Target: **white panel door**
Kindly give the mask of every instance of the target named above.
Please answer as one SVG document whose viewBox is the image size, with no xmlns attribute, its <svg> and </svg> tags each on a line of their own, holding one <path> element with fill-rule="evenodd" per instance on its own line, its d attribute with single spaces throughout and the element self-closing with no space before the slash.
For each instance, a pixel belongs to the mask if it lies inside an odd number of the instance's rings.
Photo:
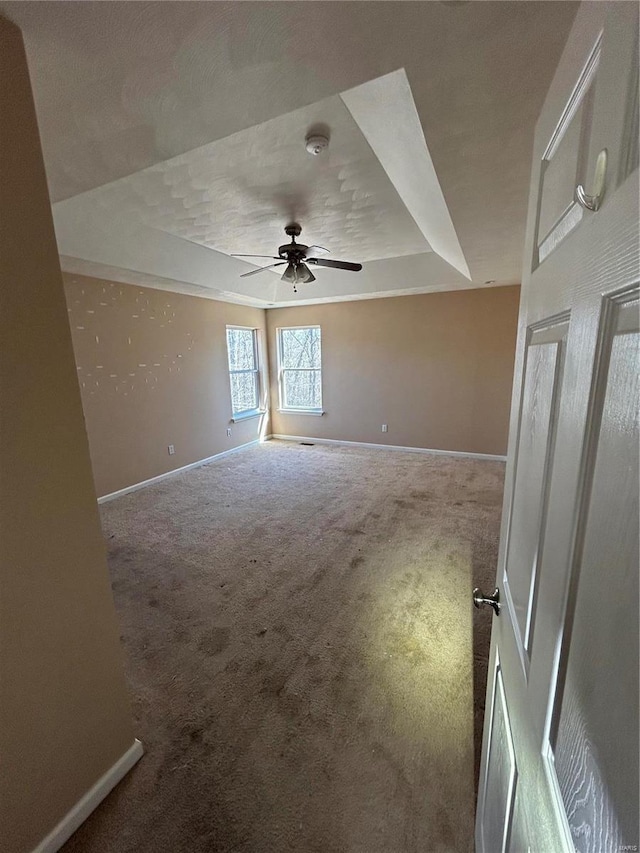
<svg viewBox="0 0 640 853">
<path fill-rule="evenodd" d="M 580 8 L 536 128 L 497 582 L 501 610 L 494 616 L 476 830 L 478 853 L 546 853 L 638 850 L 638 670 L 638 445 L 640 338 L 639 308 L 638 61 L 638 6 L 634 3 L 586 3 Z"/>
</svg>

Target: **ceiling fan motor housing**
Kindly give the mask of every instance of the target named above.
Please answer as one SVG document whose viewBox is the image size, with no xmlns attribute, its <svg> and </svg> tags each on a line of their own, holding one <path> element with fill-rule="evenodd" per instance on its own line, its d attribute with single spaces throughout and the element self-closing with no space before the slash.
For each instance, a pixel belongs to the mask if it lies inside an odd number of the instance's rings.
<svg viewBox="0 0 640 853">
<path fill-rule="evenodd" d="M 291 262 L 297 264 L 305 258 L 308 246 L 296 243 L 294 239 L 301 234 L 301 226 L 297 223 L 291 223 L 285 227 L 285 233 L 292 238 L 291 244 L 284 244 L 278 247 L 278 253 L 282 258 L 286 258 Z"/>
<path fill-rule="evenodd" d="M 306 245 L 295 243 L 281 245 L 278 249 L 278 253 L 280 257 L 287 258 L 292 261 L 296 261 L 304 259 L 308 248 Z"/>
</svg>

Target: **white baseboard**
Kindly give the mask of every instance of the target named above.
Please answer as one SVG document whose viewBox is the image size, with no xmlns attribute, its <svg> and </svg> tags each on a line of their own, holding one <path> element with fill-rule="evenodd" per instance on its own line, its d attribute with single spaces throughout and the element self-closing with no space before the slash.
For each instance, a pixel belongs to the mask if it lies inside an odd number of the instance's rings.
<svg viewBox="0 0 640 853">
<path fill-rule="evenodd" d="M 164 473 L 100 497 L 96 500 L 101 504 L 162 481 L 175 475 L 207 464 L 271 439 L 275 439 L 294 442 L 306 441 L 319 444 L 353 446 L 365 448 L 428 454 L 474 458 L 487 460 L 506 461 L 506 456 L 468 452 L 411 447 L 311 437 L 277 434 L 268 434 L 263 437 L 219 453 L 212 456 Z"/>
<path fill-rule="evenodd" d="M 138 761 L 144 753 L 143 744 L 136 738 L 132 745 L 98 781 L 72 808 L 49 834 L 38 844 L 32 853 L 56 853 L 102 801 Z"/>
<path fill-rule="evenodd" d="M 249 442 L 229 449 L 209 457 L 167 472 L 100 497 L 97 500 L 99 504 L 107 502 L 137 490 L 162 481 L 163 480 L 193 468 L 200 467 L 214 461 L 239 451 L 243 450 L 260 443 L 261 439 L 256 439 Z"/>
<path fill-rule="evenodd" d="M 271 434 L 268 438 L 294 442 L 311 442 L 317 444 L 338 445 L 395 451 L 471 458 L 506 462 L 506 456 L 500 455 L 478 453 L 402 446 L 352 441 L 278 434 Z"/>
</svg>

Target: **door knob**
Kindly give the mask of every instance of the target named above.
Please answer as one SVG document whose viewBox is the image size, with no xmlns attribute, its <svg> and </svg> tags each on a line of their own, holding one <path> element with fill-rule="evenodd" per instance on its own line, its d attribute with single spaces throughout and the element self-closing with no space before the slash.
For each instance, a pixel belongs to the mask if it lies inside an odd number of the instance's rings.
<svg viewBox="0 0 640 853">
<path fill-rule="evenodd" d="M 486 597 L 478 587 L 473 590 L 473 602 L 476 607 L 479 608 L 483 606 L 488 606 L 493 608 L 496 615 L 499 615 L 500 607 L 499 601 L 500 597 L 498 588 L 496 588 L 492 594 Z"/>
</svg>

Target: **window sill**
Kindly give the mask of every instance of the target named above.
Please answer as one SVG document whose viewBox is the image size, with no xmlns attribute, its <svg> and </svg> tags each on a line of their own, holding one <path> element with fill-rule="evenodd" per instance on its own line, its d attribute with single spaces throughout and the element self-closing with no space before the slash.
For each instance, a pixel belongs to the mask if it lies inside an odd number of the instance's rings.
<svg viewBox="0 0 640 853">
<path fill-rule="evenodd" d="M 250 419 L 264 416 L 266 414 L 266 410 L 253 410 L 246 412 L 240 413 L 233 415 L 230 422 L 234 423 Z"/>
<path fill-rule="evenodd" d="M 296 415 L 301 415 L 322 416 L 325 414 L 325 410 L 309 409 L 278 408 L 278 412 L 283 414 Z"/>
</svg>

